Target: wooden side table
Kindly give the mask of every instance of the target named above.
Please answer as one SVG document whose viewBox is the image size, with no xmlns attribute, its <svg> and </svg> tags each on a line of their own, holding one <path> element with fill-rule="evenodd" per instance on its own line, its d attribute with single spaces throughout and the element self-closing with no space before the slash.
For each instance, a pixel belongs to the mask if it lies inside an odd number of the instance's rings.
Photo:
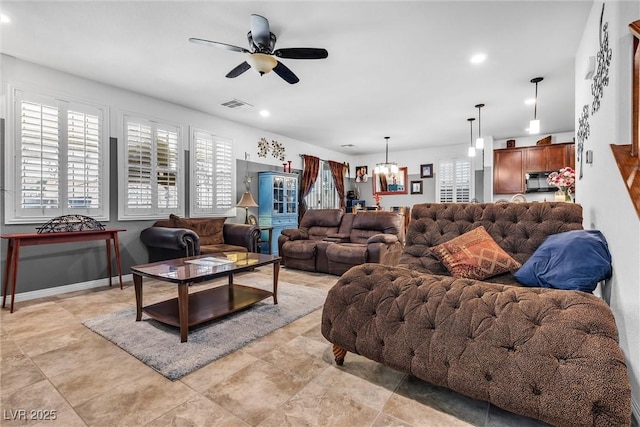
<svg viewBox="0 0 640 427">
<path fill-rule="evenodd" d="M 113 239 L 116 264 L 119 276 L 120 288 L 123 289 L 118 237 L 117 233 L 120 231 L 127 231 L 122 229 L 108 229 L 106 230 L 96 230 L 72 232 L 25 233 L 7 234 L 0 236 L 0 238 L 8 240 L 8 245 L 3 292 L 3 299 L 2 306 L 4 309 L 8 293 L 9 283 L 11 280 L 11 297 L 10 312 L 13 313 L 18 267 L 18 259 L 21 246 L 26 246 L 99 240 L 105 240 L 106 244 L 107 262 L 110 287 L 112 274 L 111 263 L 111 242 Z"/>
</svg>

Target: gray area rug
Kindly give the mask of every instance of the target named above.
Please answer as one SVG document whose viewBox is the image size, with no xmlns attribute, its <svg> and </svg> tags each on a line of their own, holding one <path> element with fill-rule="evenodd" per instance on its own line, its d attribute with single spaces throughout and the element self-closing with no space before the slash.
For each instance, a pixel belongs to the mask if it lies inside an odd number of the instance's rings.
<svg viewBox="0 0 640 427">
<path fill-rule="evenodd" d="M 278 305 L 274 305 L 272 297 L 261 301 L 245 310 L 190 328 L 187 343 L 180 343 L 179 328 L 165 325 L 150 318 L 144 314 L 141 322 L 135 322 L 135 308 L 128 309 L 86 320 L 83 324 L 93 331 L 104 337 L 171 380 L 176 380 L 315 310 L 321 307 L 325 301 L 326 291 L 279 281 L 278 289 Z M 250 277 L 258 282 L 248 282 L 245 275 L 242 282 L 261 288 L 271 290 L 271 278 L 255 274 Z"/>
</svg>

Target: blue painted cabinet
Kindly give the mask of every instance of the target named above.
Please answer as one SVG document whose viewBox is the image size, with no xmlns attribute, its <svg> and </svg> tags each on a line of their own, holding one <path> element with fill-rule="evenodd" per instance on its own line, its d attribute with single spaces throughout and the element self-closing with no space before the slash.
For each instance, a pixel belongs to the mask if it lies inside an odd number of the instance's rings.
<svg viewBox="0 0 640 427">
<path fill-rule="evenodd" d="M 283 229 L 294 228 L 298 228 L 298 174 L 269 171 L 259 173 L 259 216 L 258 220 L 260 226 L 269 226 L 273 227 L 273 235 L 270 253 L 273 255 L 278 255 L 278 239 Z"/>
</svg>

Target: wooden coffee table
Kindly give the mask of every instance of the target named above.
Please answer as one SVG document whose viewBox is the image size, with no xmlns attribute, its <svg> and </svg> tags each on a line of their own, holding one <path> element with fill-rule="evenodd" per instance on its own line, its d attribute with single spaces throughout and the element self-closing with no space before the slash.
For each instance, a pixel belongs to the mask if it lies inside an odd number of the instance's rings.
<svg viewBox="0 0 640 427">
<path fill-rule="evenodd" d="M 143 311 L 152 318 L 160 322 L 179 327 L 180 329 L 181 342 L 186 342 L 189 327 L 244 309 L 257 302 L 272 296 L 275 304 L 277 304 L 277 286 L 281 257 L 258 253 L 226 252 L 221 254 L 213 254 L 175 259 L 130 267 L 133 274 L 137 310 L 136 321 L 141 321 Z M 142 276 L 178 285 L 178 297 L 143 307 L 142 302 Z M 251 270 L 269 264 L 273 264 L 273 292 L 234 283 L 234 273 Z M 228 275 L 228 284 L 189 294 L 189 284 L 211 280 Z"/>
</svg>

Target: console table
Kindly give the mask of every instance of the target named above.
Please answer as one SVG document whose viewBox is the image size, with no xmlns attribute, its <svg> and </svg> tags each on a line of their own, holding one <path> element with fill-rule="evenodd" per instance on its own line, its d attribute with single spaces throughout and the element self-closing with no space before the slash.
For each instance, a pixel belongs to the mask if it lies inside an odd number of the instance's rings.
<svg viewBox="0 0 640 427">
<path fill-rule="evenodd" d="M 105 240 L 106 244 L 107 260 L 109 279 L 109 286 L 112 286 L 111 279 L 112 274 L 111 257 L 111 242 L 113 239 L 116 264 L 119 276 L 120 288 L 123 288 L 118 237 L 117 232 L 127 230 L 121 229 L 108 229 L 106 230 L 98 230 L 63 232 L 33 233 L 21 233 L 0 235 L 0 238 L 8 240 L 8 245 L 3 292 L 3 300 L 2 307 L 5 307 L 9 283 L 11 280 L 11 299 L 10 312 L 13 313 L 17 277 L 19 252 L 21 246 L 30 246 L 61 243 L 79 242 L 99 240 Z"/>
</svg>

